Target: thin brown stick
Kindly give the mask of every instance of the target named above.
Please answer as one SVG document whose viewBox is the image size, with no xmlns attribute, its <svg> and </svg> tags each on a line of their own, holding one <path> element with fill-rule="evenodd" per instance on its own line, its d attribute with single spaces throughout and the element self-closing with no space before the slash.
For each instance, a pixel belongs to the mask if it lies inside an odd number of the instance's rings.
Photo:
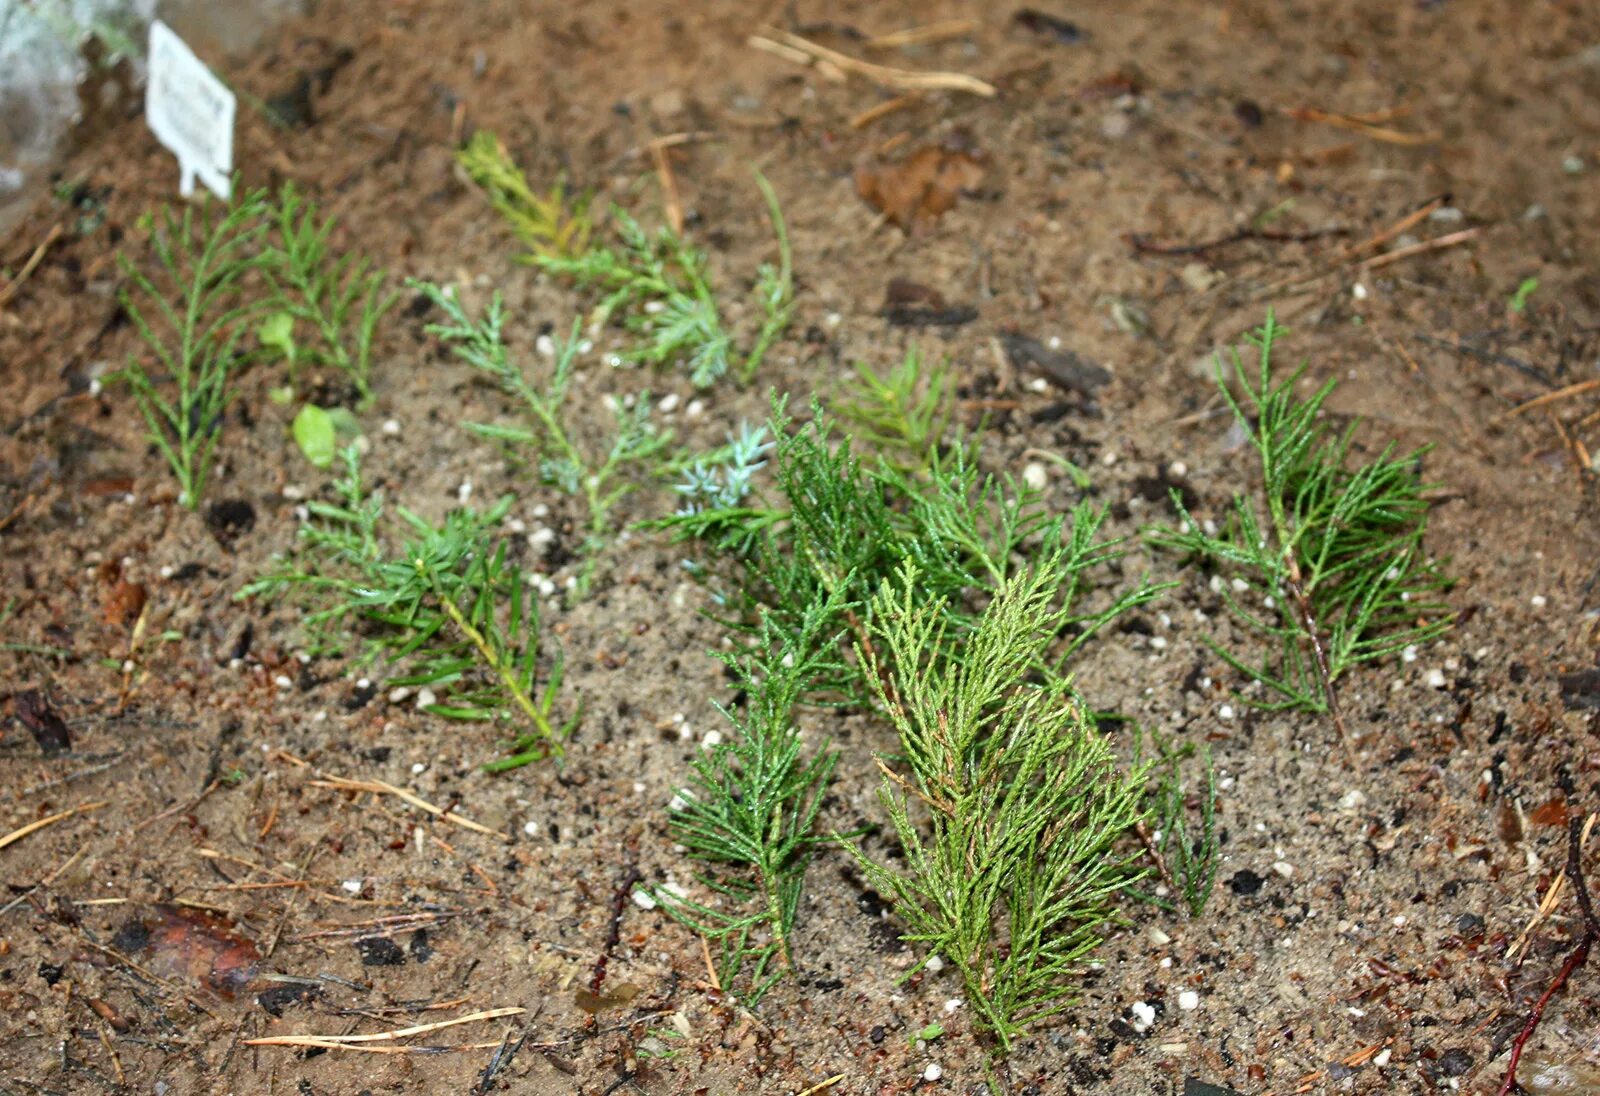
<svg viewBox="0 0 1600 1096">
<path fill-rule="evenodd" d="M 1590 379 L 1573 384 L 1537 397 L 1515 407 L 1496 416 L 1495 421 L 1506 419 L 1554 402 L 1600 388 L 1600 379 Z"/>
<path fill-rule="evenodd" d="M 1308 242 L 1323 238 L 1348 234 L 1349 230 L 1343 226 L 1299 232 L 1283 232 L 1243 228 L 1214 239 L 1194 244 L 1163 244 L 1154 242 L 1142 234 L 1130 233 L 1123 237 L 1134 250 L 1141 253 L 1168 256 L 1185 256 L 1201 254 L 1239 242 L 1254 240 L 1270 242 Z"/>
<path fill-rule="evenodd" d="M 4 848 L 38 831 L 79 814 L 97 810 L 108 805 L 110 801 L 97 801 L 79 805 L 35 821 L 12 831 L 0 838 L 0 848 Z"/>
<path fill-rule="evenodd" d="M 881 85 L 901 90 L 939 90 L 964 92 L 992 99 L 997 93 L 995 86 L 970 75 L 950 72 L 904 70 L 862 61 L 785 31 L 771 30 L 765 35 L 752 36 L 748 41 L 751 46 L 794 60 L 797 53 L 805 56 L 812 62 L 825 62 L 843 71 L 861 76 Z"/>
<path fill-rule="evenodd" d="M 1304 588 L 1302 576 L 1296 559 L 1291 554 L 1287 560 L 1288 572 L 1285 585 L 1293 601 L 1302 626 L 1308 637 L 1319 679 L 1331 718 L 1343 746 L 1352 762 L 1356 760 L 1352 741 L 1348 735 L 1325 646 L 1309 597 Z"/>
<path fill-rule="evenodd" d="M 853 129 L 861 129 L 884 117 L 922 102 L 922 96 L 918 93 L 905 93 L 885 101 L 863 111 L 850 118 L 847 124 Z"/>
<path fill-rule="evenodd" d="M 684 213 L 680 194 L 675 175 L 672 169 L 667 148 L 658 142 L 652 142 L 649 146 L 654 166 L 662 191 L 664 211 L 670 226 L 675 234 L 681 237 L 684 231 Z"/>
<path fill-rule="evenodd" d="M 1134 824 L 1134 832 L 1139 838 L 1163 882 L 1175 896 L 1182 895 L 1183 891 L 1174 878 L 1147 824 L 1142 819 Z"/>
<path fill-rule="evenodd" d="M 526 1013 L 526 1008 L 512 1006 L 479 1011 L 467 1015 L 433 1023 L 375 1033 L 350 1035 L 287 1035 L 262 1037 L 243 1041 L 243 1045 L 300 1046 L 313 1046 L 351 1049 L 363 1044 L 387 1042 L 429 1033 L 451 1027 Z M 485 1044 L 492 1048 L 498 1042 Z"/>
<path fill-rule="evenodd" d="M 321 779 L 309 781 L 308 786 L 347 791 L 391 795 L 433 816 L 472 831 L 506 840 L 511 840 L 505 833 L 491 829 L 455 813 L 441 808 L 404 789 L 380 780 L 354 780 L 332 775 L 326 775 Z"/>
<path fill-rule="evenodd" d="M 1359 270 L 1373 270 L 1422 254 L 1450 247 L 1467 242 L 1477 237 L 1481 232 L 1481 228 L 1473 227 L 1395 250 L 1363 261 L 1356 266 Z"/>
<path fill-rule="evenodd" d="M 977 30 L 981 24 L 977 19 L 953 19 L 908 28 L 868 39 L 864 44 L 869 49 L 893 49 L 916 44 L 924 44 L 966 36 Z"/>
<path fill-rule="evenodd" d="M 1438 142 L 1438 134 L 1410 133 L 1379 125 L 1367 119 L 1369 116 L 1351 115 L 1324 111 L 1313 108 L 1287 108 L 1283 113 L 1298 121 L 1317 122 L 1354 132 L 1381 142 L 1405 146 L 1414 146 Z"/>
<path fill-rule="evenodd" d="M 16 277 L 0 289 L 0 308 L 5 306 L 39 265 L 47 251 L 63 233 L 62 224 L 56 223 L 50 230 L 44 239 L 34 250 Z"/>
<path fill-rule="evenodd" d="M 188 801 L 174 805 L 159 813 L 136 824 L 133 831 L 137 833 L 158 822 L 178 814 L 187 812 L 200 804 L 221 786 L 220 778 L 212 781 L 196 796 Z"/>
<path fill-rule="evenodd" d="M 1436 210 L 1444 206 L 1450 199 L 1449 194 L 1436 196 L 1392 225 L 1365 240 L 1346 249 L 1341 253 L 1340 258 L 1349 259 L 1364 252 L 1374 250 L 1423 221 Z"/>
</svg>

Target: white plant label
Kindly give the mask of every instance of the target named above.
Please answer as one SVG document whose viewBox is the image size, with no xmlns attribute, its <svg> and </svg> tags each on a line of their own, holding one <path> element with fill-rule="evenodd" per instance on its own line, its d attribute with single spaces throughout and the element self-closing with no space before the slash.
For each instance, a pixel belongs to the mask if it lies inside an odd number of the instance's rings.
<svg viewBox="0 0 1600 1096">
<path fill-rule="evenodd" d="M 176 155 L 180 168 L 180 195 L 192 196 L 196 178 L 223 200 L 230 199 L 236 97 L 166 24 L 156 19 L 150 26 L 148 75 L 145 105 L 147 123 L 163 145 Z"/>
</svg>

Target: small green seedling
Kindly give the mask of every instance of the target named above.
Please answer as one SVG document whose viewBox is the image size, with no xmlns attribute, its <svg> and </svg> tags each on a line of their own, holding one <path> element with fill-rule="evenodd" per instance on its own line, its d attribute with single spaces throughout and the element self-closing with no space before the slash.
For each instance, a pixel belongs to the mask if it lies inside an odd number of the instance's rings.
<svg viewBox="0 0 1600 1096">
<path fill-rule="evenodd" d="M 1294 393 L 1304 367 L 1279 380 L 1272 372 L 1272 350 L 1283 332 L 1270 313 L 1265 324 L 1248 338 L 1259 354 L 1258 379 L 1251 381 L 1237 352 L 1234 367 L 1245 392 L 1242 400 L 1235 398 L 1218 372 L 1222 392 L 1254 449 L 1259 467 L 1258 498 L 1234 497 L 1225 529 L 1212 533 L 1173 496 L 1180 526 L 1146 530 L 1152 541 L 1220 568 L 1231 579 L 1216 584 L 1236 618 L 1268 642 L 1269 652 L 1257 662 L 1212 645 L 1217 654 L 1272 695 L 1261 707 L 1328 713 L 1343 741 L 1349 742 L 1335 684 L 1351 669 L 1437 637 L 1450 626 L 1451 616 L 1436 596 L 1449 582 L 1422 549 L 1428 511 L 1420 469 L 1425 449 L 1397 455 L 1391 445 L 1368 461 L 1352 466 L 1351 451 L 1355 427 L 1333 435 L 1319 419 L 1336 382 L 1331 379 L 1305 400 Z"/>
<path fill-rule="evenodd" d="M 915 1048 L 918 1043 L 930 1043 L 942 1037 L 945 1033 L 941 1024 L 936 1021 L 931 1022 L 921 1029 L 908 1035 L 907 1039 L 908 1047 Z"/>
<path fill-rule="evenodd" d="M 769 624 L 745 654 L 716 654 L 734 674 L 747 698 L 743 711 L 718 706 L 729 725 L 728 735 L 696 756 L 687 786 L 678 792 L 669 811 L 673 839 L 710 870 L 700 879 L 719 899 L 707 905 L 658 887 L 652 894 L 665 911 L 710 941 L 717 951 L 718 980 L 752 1006 L 795 965 L 792 939 L 807 870 L 817 851 L 834 840 L 816 824 L 839 755 L 824 742 L 804 755 L 795 707 L 820 677 L 838 674 L 836 638 L 829 634 L 841 612 L 838 599 L 826 596 L 808 609 L 794 632 Z"/>
<path fill-rule="evenodd" d="M 331 366 L 344 375 L 355 391 L 363 408 L 372 402 L 371 360 L 378 324 L 397 299 L 397 293 L 384 293 L 385 274 L 360 257 L 335 255 L 330 244 L 335 218 L 319 219 L 315 202 L 301 197 L 292 184 L 285 184 L 271 213 L 272 229 L 261 263 L 269 289 L 268 307 L 274 310 L 257 332 L 263 345 L 282 354 L 289 366 L 291 385 L 296 383 L 299 370 L 307 365 Z M 294 336 L 297 324 L 305 324 L 313 337 L 298 345 Z"/>
<path fill-rule="evenodd" d="M 562 676 L 562 661 L 541 659 L 539 607 L 497 530 L 511 503 L 508 497 L 483 514 L 460 508 L 437 526 L 402 508 L 397 510 L 406 539 L 395 549 L 385 535 L 384 500 L 363 487 L 356 447 L 343 450 L 344 473 L 334 484 L 338 502 L 309 501 L 312 520 L 302 527 L 300 550 L 266 575 L 245 586 L 238 597 L 275 596 L 296 589 L 305 590 L 312 600 L 306 625 L 313 653 L 341 653 L 357 625 L 366 641 L 365 662 L 382 659 L 398 670 L 388 685 L 432 691 L 431 714 L 462 721 L 491 721 L 514 729 L 505 757 L 483 766 L 495 773 L 560 753 L 581 715 L 581 708 L 562 724 L 554 713 Z"/>
<path fill-rule="evenodd" d="M 1511 311 L 1519 315 L 1524 313 L 1532 296 L 1539 289 L 1540 281 L 1537 277 L 1528 277 L 1522 280 L 1510 300 L 1509 305 Z"/>
<path fill-rule="evenodd" d="M 337 407 L 327 409 L 307 403 L 297 414 L 292 424 L 292 434 L 303 455 L 317 468 L 326 469 L 331 467 L 340 448 L 356 438 L 360 432 L 359 423 L 348 409 Z"/>
<path fill-rule="evenodd" d="M 684 363 L 695 386 L 706 387 L 730 372 L 742 383 L 749 383 L 773 343 L 787 329 L 793 310 L 792 256 L 786 228 L 775 192 L 759 173 L 755 179 L 765 199 L 778 242 L 780 265 L 764 264 L 757 273 L 755 295 L 764 319 L 748 353 L 736 353 L 732 337 L 725 328 L 711 281 L 707 256 L 666 226 L 651 234 L 619 206 L 611 211 L 617 235 L 617 246 L 591 246 L 579 255 L 533 255 L 532 260 L 543 269 L 603 295 L 593 317 L 600 324 L 621 313 L 626 328 L 640 340 L 619 355 L 620 361 L 656 365 Z"/>
<path fill-rule="evenodd" d="M 198 509 L 223 426 L 223 413 L 233 396 L 229 383 L 240 358 L 235 348 L 260 305 L 244 296 L 242 281 L 261 261 L 255 249 L 265 229 L 266 192 L 250 190 L 219 214 L 212 202 L 184 206 L 180 215 L 169 206 L 143 222 L 160 269 L 160 284 L 122 253 L 117 259 L 130 285 L 120 293 L 123 306 L 154 362 L 133 358 L 115 376 L 129 386 L 148 430 L 149 439 L 164 456 L 178 481 L 180 505 Z"/>
<path fill-rule="evenodd" d="M 596 452 L 581 444 L 566 420 L 567 400 L 581 341 L 576 323 L 567 339 L 556 342 L 554 371 L 543 384 L 535 384 L 512 358 L 503 336 L 505 312 L 498 292 L 479 320 L 469 316 L 453 292 L 436 285 L 412 281 L 408 284 L 424 293 L 446 315 L 446 321 L 426 328 L 462 360 L 494 381 L 503 392 L 520 402 L 527 425 L 469 424 L 471 432 L 531 452 L 542 481 L 584 501 L 587 518 L 583 551 L 588 560 L 579 578 L 580 596 L 592 575 L 593 557 L 606 543 L 613 524 L 612 511 L 639 483 L 630 471 L 653 471 L 663 460 L 673 434 L 657 428 L 652 421 L 649 392 L 641 393 L 630 406 L 611 400 L 617 423 L 609 448 Z"/>
<path fill-rule="evenodd" d="M 1191 917 L 1200 917 L 1214 887 L 1219 864 L 1219 840 L 1215 820 L 1217 796 L 1215 769 L 1208 749 L 1187 744 L 1176 748 L 1152 732 L 1148 736 L 1152 759 L 1146 760 L 1146 734 L 1135 728 L 1132 768 L 1148 772 L 1150 779 L 1146 789 L 1147 815 L 1139 831 L 1168 894 L 1129 892 L 1165 909 L 1177 909 L 1180 901 Z M 1201 772 L 1200 786 L 1191 794 L 1185 779 L 1185 762 L 1193 761 Z"/>
<path fill-rule="evenodd" d="M 563 180 L 558 179 L 546 194 L 537 194 L 502 142 L 492 132 L 479 130 L 457 154 L 457 161 L 476 185 L 483 189 L 494 207 L 529 252 L 522 259 L 532 262 L 545 258 L 573 258 L 586 253 L 592 228 L 589 212 L 590 196 L 569 197 Z"/>
<path fill-rule="evenodd" d="M 1026 1029 L 1067 1009 L 1075 998 L 1076 975 L 1118 917 L 1113 896 L 1140 875 L 1122 837 L 1141 817 L 1142 772 L 1122 772 L 1093 721 L 1065 678 L 1037 674 L 1069 617 L 1055 602 L 1063 548 L 1043 551 L 1037 563 L 1005 578 L 956 651 L 948 641 L 951 615 L 946 607 L 921 597 L 916 564 L 906 563 L 879 591 L 868 610 L 870 639 L 855 652 L 898 735 L 899 754 L 878 758 L 884 775 L 879 794 L 904 858 L 884 864 L 852 845 L 856 861 L 873 888 L 891 898 L 909 941 L 928 957 L 936 953 L 960 971 L 975 1022 L 1004 1052 Z"/>
<path fill-rule="evenodd" d="M 954 389 L 947 364 L 926 365 L 919 350 L 912 347 L 899 364 L 882 375 L 863 363 L 856 364 L 856 378 L 846 381 L 839 397 L 831 403 L 834 413 L 854 426 L 853 437 L 874 447 L 903 472 L 919 472 L 930 463 L 949 428 L 954 413 Z"/>
</svg>

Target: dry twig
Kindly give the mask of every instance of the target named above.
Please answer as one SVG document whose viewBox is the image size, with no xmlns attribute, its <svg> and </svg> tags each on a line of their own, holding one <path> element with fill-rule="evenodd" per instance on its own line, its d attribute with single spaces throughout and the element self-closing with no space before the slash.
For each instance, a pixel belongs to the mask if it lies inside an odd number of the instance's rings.
<svg viewBox="0 0 1600 1096">
<path fill-rule="evenodd" d="M 482 834 L 508 840 L 508 836 L 502 832 L 491 829 L 455 813 L 436 806 L 407 790 L 380 780 L 355 780 L 325 774 L 322 779 L 308 781 L 309 786 L 354 792 L 365 792 L 391 795 L 442 820 Z"/>
<path fill-rule="evenodd" d="M 0 838 L 0 848 L 4 848 L 31 834 L 81 813 L 87 813 L 107 806 L 110 801 L 97 801 L 79 805 L 35 821 L 12 831 Z"/>
<path fill-rule="evenodd" d="M 829 64 L 842 71 L 859 75 L 883 86 L 909 91 L 943 90 L 964 92 L 990 98 L 998 94 L 995 86 L 968 74 L 934 71 L 918 71 L 899 69 L 860 60 L 782 30 L 770 30 L 767 35 L 752 36 L 748 41 L 751 46 L 796 61 Z"/>
<path fill-rule="evenodd" d="M 261 1037 L 242 1041 L 243 1045 L 313 1047 L 324 1049 L 355 1050 L 379 1053 L 406 1053 L 410 1052 L 493 1048 L 499 1045 L 501 1041 L 445 1047 L 383 1047 L 370 1044 L 391 1042 L 465 1024 L 524 1014 L 527 1010 L 520 1007 L 503 1007 L 471 1013 L 467 1015 L 433 1023 L 375 1033 L 351 1035 L 329 1035 L 299 1034 Z"/>
</svg>

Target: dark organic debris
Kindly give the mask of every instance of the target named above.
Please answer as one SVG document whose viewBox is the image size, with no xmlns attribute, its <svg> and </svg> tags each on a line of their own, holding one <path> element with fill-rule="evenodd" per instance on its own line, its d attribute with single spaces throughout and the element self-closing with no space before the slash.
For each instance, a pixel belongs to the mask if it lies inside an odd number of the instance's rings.
<svg viewBox="0 0 1600 1096">
<path fill-rule="evenodd" d="M 203 986 L 229 999 L 254 979 L 260 958 L 259 950 L 253 942 L 235 932 L 230 923 L 212 914 L 189 907 L 161 905 L 155 908 L 154 917 L 125 925 L 116 937 L 117 941 L 127 945 L 143 943 L 142 962 L 157 974 L 185 984 Z"/>
<path fill-rule="evenodd" d="M 950 305 L 941 293 L 931 287 L 906 279 L 894 278 L 888 283 L 882 314 L 891 326 L 918 328 L 937 326 L 960 326 L 971 322 L 978 317 L 978 308 L 968 305 Z"/>
<path fill-rule="evenodd" d="M 1236 119 L 1248 128 L 1258 128 L 1264 123 L 1264 115 L 1262 109 L 1255 101 L 1248 99 L 1241 99 L 1235 104 L 1233 113 Z"/>
<path fill-rule="evenodd" d="M 1568 710 L 1584 709 L 1593 710 L 1600 710 L 1600 669 L 1589 669 L 1562 674 L 1558 678 L 1562 700 Z"/>
<path fill-rule="evenodd" d="M 1201 1080 L 1195 1076 L 1191 1075 L 1186 1077 L 1183 1089 L 1183 1096 L 1242 1096 L 1235 1090 L 1225 1086 L 1215 1084 Z"/>
<path fill-rule="evenodd" d="M 403 949 L 391 938 L 384 936 L 357 938 L 355 945 L 364 966 L 396 966 L 405 964 L 406 955 Z"/>
<path fill-rule="evenodd" d="M 1086 33 L 1074 23 L 1062 18 L 1031 8 L 1018 9 L 1013 15 L 1012 22 L 1023 29 L 1062 45 L 1069 45 L 1079 43 L 1087 37 Z"/>
<path fill-rule="evenodd" d="M 607 994 L 598 994 L 584 988 L 579 988 L 575 993 L 574 1003 L 582 1011 L 591 1016 L 607 1009 L 623 1006 L 629 1003 L 640 994 L 642 988 L 631 983 L 623 983 Z"/>
<path fill-rule="evenodd" d="M 242 498 L 216 501 L 207 509 L 206 522 L 213 535 L 222 547 L 229 548 L 241 537 L 253 528 L 256 518 L 255 509 L 251 503 Z"/>
<path fill-rule="evenodd" d="M 309 1004 L 318 994 L 319 988 L 316 984 L 301 982 L 279 982 L 272 985 L 257 995 L 256 1002 L 263 1010 L 275 1017 L 281 1017 L 286 1008 L 297 1005 Z"/>
<path fill-rule="evenodd" d="M 268 97 L 264 102 L 267 115 L 274 124 L 282 128 L 305 129 L 314 124 L 315 118 L 312 93 L 313 83 L 310 73 L 299 72 L 285 89 Z"/>
<path fill-rule="evenodd" d="M 1227 882 L 1229 887 L 1236 895 L 1249 896 L 1258 893 L 1265 881 L 1264 877 L 1249 869 L 1241 869 L 1232 876 Z"/>
<path fill-rule="evenodd" d="M 1069 350 L 1053 350 L 1033 337 L 1013 332 L 1001 334 L 1001 340 L 1011 364 L 1016 368 L 1031 370 L 1057 386 L 1091 398 L 1111 379 L 1111 374 L 1102 367 Z"/>
<path fill-rule="evenodd" d="M 15 695 L 12 704 L 15 715 L 29 731 L 45 757 L 53 757 L 71 749 L 70 730 L 40 690 L 26 690 Z"/>
<path fill-rule="evenodd" d="M 955 206 L 959 197 L 974 190 L 982 181 L 986 170 L 983 156 L 965 142 L 952 142 L 944 145 L 925 145 L 899 163 L 857 167 L 855 177 L 858 195 L 893 224 L 909 234 L 918 228 L 932 223 Z"/>
</svg>

